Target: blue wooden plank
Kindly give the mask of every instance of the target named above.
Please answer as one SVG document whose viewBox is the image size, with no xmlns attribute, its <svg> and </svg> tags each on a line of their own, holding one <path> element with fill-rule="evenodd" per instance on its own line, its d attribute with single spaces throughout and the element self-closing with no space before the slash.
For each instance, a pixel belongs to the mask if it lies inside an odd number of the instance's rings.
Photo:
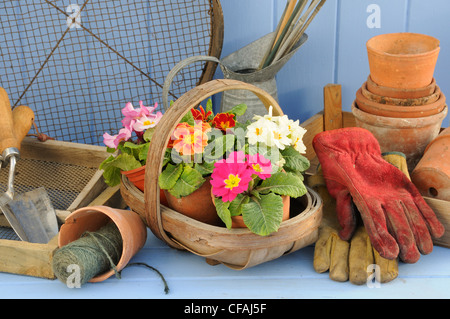
<svg viewBox="0 0 450 319">
<path fill-rule="evenodd" d="M 347 0 L 345 1 L 340 1 L 339 16 L 339 22 L 337 42 L 337 67 L 336 82 L 342 85 L 342 107 L 344 111 L 351 111 L 351 105 L 355 98 L 355 94 L 358 89 L 366 80 L 370 73 L 367 56 L 366 45 L 367 40 L 376 35 L 386 33 L 405 31 L 407 4 L 406 0 L 397 1 L 381 0 L 374 1 L 370 0 Z M 372 20 L 379 10 L 380 25 L 373 24 Z"/>
<path fill-rule="evenodd" d="M 436 82 L 440 87 L 443 93 L 450 96 L 450 75 L 448 71 L 450 67 L 450 36 L 448 32 L 450 25 L 450 21 L 448 18 L 448 13 L 450 9 L 450 2 L 443 0 L 435 0 L 425 3 L 421 1 L 411 0 L 408 19 L 407 31 L 411 32 L 427 34 L 436 37 L 440 42 L 440 51 L 434 75 L 435 75 Z M 448 114 L 445 120 L 444 118 L 443 126 L 446 127 L 450 126 L 450 117 Z"/>
<path fill-rule="evenodd" d="M 336 19 L 337 1 L 327 1 L 319 13 L 314 19 L 307 29 L 308 40 L 297 52 L 292 58 L 280 71 L 277 76 L 277 87 L 279 94 L 280 105 L 286 114 L 293 119 L 298 119 L 302 122 L 319 112 L 323 109 L 323 86 L 334 81 L 335 36 L 336 32 Z"/>
<path fill-rule="evenodd" d="M 163 283 L 154 272 L 144 267 L 132 266 L 122 271 L 122 280 L 112 277 L 101 283 L 88 283 L 79 288 L 70 288 L 58 280 L 50 280 L 4 273 L 0 273 L 0 298 L 91 299 L 115 298 L 194 299 L 200 298 L 211 299 L 296 299 L 300 298 L 317 299 L 344 299 L 348 298 L 355 299 L 450 298 L 450 291 L 448 287 L 450 283 L 450 249 L 436 246 L 431 254 L 424 256 L 415 264 L 399 263 L 399 277 L 391 282 L 378 285 L 354 285 L 349 282 L 337 282 L 330 280 L 327 273 L 317 274 L 312 267 L 314 248 L 310 246 L 272 261 L 241 271 L 232 270 L 222 265 L 211 266 L 202 258 L 186 251 L 181 251 L 170 248 L 149 233 L 146 245 L 131 261 L 146 263 L 158 269 L 165 277 L 170 289 L 169 294 L 165 295 Z"/>
</svg>

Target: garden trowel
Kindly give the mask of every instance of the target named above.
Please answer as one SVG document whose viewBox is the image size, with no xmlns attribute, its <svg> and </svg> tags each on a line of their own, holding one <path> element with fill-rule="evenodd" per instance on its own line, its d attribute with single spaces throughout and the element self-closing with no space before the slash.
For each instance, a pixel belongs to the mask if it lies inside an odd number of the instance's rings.
<svg viewBox="0 0 450 319">
<path fill-rule="evenodd" d="M 14 184 L 14 179 L 16 163 L 20 156 L 20 144 L 30 129 L 34 119 L 34 113 L 28 106 L 18 106 L 12 112 L 7 92 L 2 88 L 0 88 L 0 169 L 6 168 L 9 164 L 9 172 L 6 192 L 0 196 L 0 209 L 3 213 L 13 229 L 21 240 L 36 243 L 46 243 L 58 233 L 58 225 L 55 212 L 45 189 L 41 187 L 15 197 Z"/>
</svg>

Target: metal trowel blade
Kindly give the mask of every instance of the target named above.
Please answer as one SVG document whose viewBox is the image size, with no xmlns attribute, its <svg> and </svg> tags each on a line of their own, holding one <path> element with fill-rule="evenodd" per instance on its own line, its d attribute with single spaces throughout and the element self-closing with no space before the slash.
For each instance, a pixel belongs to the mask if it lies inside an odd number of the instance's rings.
<svg viewBox="0 0 450 319">
<path fill-rule="evenodd" d="M 54 236 L 58 234 L 58 224 L 55 211 L 45 188 L 41 187 L 31 191 L 15 196 L 15 198 L 2 208 L 11 225 L 21 239 L 28 242 L 35 243 L 48 243 Z M 8 218 L 8 215 L 13 216 L 12 221 Z"/>
</svg>

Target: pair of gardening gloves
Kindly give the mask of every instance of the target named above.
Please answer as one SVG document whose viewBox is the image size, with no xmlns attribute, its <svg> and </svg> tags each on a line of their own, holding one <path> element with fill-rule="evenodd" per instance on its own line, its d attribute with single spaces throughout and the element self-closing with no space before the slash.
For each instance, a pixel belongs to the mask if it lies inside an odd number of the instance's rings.
<svg viewBox="0 0 450 319">
<path fill-rule="evenodd" d="M 331 279 L 338 281 L 350 281 L 355 284 L 365 284 L 374 264 L 378 266 L 379 282 L 389 282 L 398 276 L 398 258 L 407 263 L 415 263 L 421 255 L 431 253 L 433 246 L 432 238 L 437 238 L 443 235 L 444 227 L 437 219 L 435 214 L 427 204 L 409 178 L 405 157 L 396 152 L 382 156 L 378 141 L 370 132 L 362 128 L 345 128 L 320 133 L 313 139 L 313 146 L 320 162 L 320 172 L 309 179 L 309 185 L 317 190 L 324 201 L 323 220 L 319 230 L 319 238 L 315 245 L 314 267 L 317 272 L 323 272 L 329 270 Z"/>
</svg>

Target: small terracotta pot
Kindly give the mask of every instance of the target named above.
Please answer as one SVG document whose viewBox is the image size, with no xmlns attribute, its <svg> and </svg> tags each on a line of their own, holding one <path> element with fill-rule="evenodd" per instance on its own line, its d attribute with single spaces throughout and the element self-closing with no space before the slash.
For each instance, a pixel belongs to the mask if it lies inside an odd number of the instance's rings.
<svg viewBox="0 0 450 319">
<path fill-rule="evenodd" d="M 361 87 L 356 93 L 356 103 L 359 108 L 363 111 L 371 114 L 388 117 L 405 118 L 419 118 L 434 115 L 440 113 L 444 109 L 446 100 L 445 94 L 441 93 L 440 98 L 435 102 L 430 104 L 414 106 L 407 106 L 409 107 L 402 106 L 390 105 L 378 103 L 366 98 L 362 93 Z"/>
<path fill-rule="evenodd" d="M 436 88 L 436 82 L 434 77 L 431 83 L 425 87 L 419 88 L 393 88 L 389 87 L 381 86 L 372 81 L 370 74 L 367 79 L 366 86 L 367 84 L 367 90 L 372 93 L 381 96 L 392 98 L 409 99 L 420 98 L 431 95 L 435 92 Z"/>
<path fill-rule="evenodd" d="M 290 197 L 288 196 L 282 196 L 283 204 L 283 214 L 282 221 L 288 220 L 290 217 Z M 233 216 L 231 217 L 232 221 L 232 228 L 247 228 L 247 227 L 244 222 L 243 219 L 242 215 L 238 216 Z"/>
<path fill-rule="evenodd" d="M 366 45 L 368 56 L 370 72 L 372 80 L 379 85 L 396 88 L 419 88 L 427 86 L 431 83 L 433 76 L 440 48 L 438 39 L 427 35 L 414 33 L 402 32 L 396 33 L 383 34 L 373 37 L 367 41 Z"/>
<path fill-rule="evenodd" d="M 117 271 L 122 270 L 136 253 L 144 246 L 147 236 L 146 227 L 138 214 L 132 211 L 116 209 L 104 206 L 93 206 L 89 207 L 84 207 L 77 210 L 68 215 L 64 223 L 61 227 L 58 239 L 58 246 L 62 247 L 80 238 L 83 233 L 87 231 L 93 232 L 96 231 L 111 221 L 115 223 L 122 236 L 123 244 L 122 254 L 116 266 Z M 101 282 L 115 274 L 112 269 L 102 274 L 100 274 L 88 281 L 90 282 Z"/>
<path fill-rule="evenodd" d="M 144 192 L 145 182 L 145 165 L 138 168 L 132 170 L 126 171 L 121 171 L 121 174 L 126 176 L 132 184 L 134 184 L 137 188 L 143 192 Z M 163 190 L 160 190 L 160 203 L 166 206 L 168 206 L 168 202 L 165 194 Z"/>
<path fill-rule="evenodd" d="M 426 148 L 423 156 L 411 174 L 411 179 L 422 195 L 447 201 L 450 201 L 450 128 L 447 128 L 438 135 Z"/>
<path fill-rule="evenodd" d="M 218 226 L 223 224 L 220 218 L 217 214 L 211 195 L 211 189 L 210 178 L 207 178 L 201 187 L 188 196 L 177 198 L 164 189 L 164 192 L 168 202 L 168 207 L 182 214 L 199 221 L 208 224 Z"/>
<path fill-rule="evenodd" d="M 441 93 L 439 86 L 435 85 L 435 91 L 431 94 L 423 97 L 415 98 L 393 98 L 380 95 L 370 92 L 367 88 L 367 81 L 361 87 L 361 89 L 363 96 L 372 101 L 382 104 L 400 106 L 418 106 L 423 105 L 430 104 L 437 101 L 440 97 Z"/>
<path fill-rule="evenodd" d="M 379 116 L 365 112 L 360 109 L 353 103 L 352 108 L 352 112 L 355 117 L 356 125 L 370 131 L 377 139 L 380 145 L 382 152 L 398 151 L 404 153 L 407 159 L 408 168 L 411 172 L 419 160 L 422 156 L 424 151 L 427 146 L 439 133 L 443 119 L 447 116 L 448 109 L 446 105 L 442 112 L 431 116 L 419 118 L 396 118 Z"/>
</svg>

